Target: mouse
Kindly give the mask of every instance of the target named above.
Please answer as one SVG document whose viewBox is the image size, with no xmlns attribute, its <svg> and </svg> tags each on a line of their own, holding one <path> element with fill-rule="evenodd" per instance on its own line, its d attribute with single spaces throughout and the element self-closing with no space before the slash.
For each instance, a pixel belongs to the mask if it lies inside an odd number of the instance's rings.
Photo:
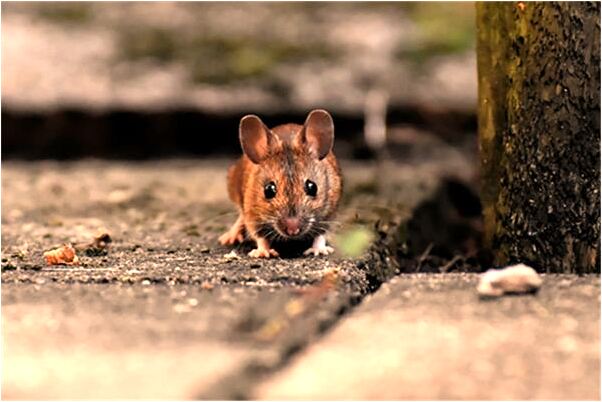
<svg viewBox="0 0 602 402">
<path fill-rule="evenodd" d="M 309 112 L 303 125 L 291 123 L 268 128 L 258 116 L 252 114 L 242 117 L 239 126 L 239 138 L 243 154 L 227 171 L 227 185 L 229 198 L 238 208 L 239 216 L 229 230 L 219 237 L 219 243 L 228 246 L 243 242 L 247 238 L 256 242 L 256 247 L 247 254 L 251 257 L 262 258 L 279 257 L 279 252 L 272 247 L 276 243 L 284 243 L 309 239 L 312 245 L 302 254 L 315 256 L 332 254 L 334 250 L 327 242 L 325 237 L 340 200 L 343 187 L 341 171 L 333 151 L 334 141 L 334 124 L 331 114 L 322 108 Z"/>
</svg>

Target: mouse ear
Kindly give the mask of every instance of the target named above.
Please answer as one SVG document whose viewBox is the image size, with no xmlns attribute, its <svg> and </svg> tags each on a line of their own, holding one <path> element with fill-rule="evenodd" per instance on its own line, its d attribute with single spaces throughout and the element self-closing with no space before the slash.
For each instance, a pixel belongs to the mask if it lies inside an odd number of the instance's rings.
<svg viewBox="0 0 602 402">
<path fill-rule="evenodd" d="M 305 122 L 302 130 L 298 139 L 301 144 L 299 145 L 307 147 L 312 154 L 320 160 L 324 158 L 332 150 L 334 139 L 334 124 L 331 116 L 326 110 L 318 109 L 310 112 Z"/>
<path fill-rule="evenodd" d="M 246 115 L 241 119 L 239 127 L 239 135 L 242 148 L 243 151 L 253 163 L 258 163 L 267 157 L 277 138 L 273 134 L 265 125 L 257 115 Z"/>
</svg>

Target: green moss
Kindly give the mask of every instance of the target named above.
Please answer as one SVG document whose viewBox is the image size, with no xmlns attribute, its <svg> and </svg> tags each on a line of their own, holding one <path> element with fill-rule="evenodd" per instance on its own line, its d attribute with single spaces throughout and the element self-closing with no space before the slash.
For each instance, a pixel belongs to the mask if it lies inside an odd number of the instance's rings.
<svg viewBox="0 0 602 402">
<path fill-rule="evenodd" d="M 475 36 L 474 5 L 470 3 L 443 3 L 437 2 L 429 3 L 418 2 L 403 5 L 410 17 L 415 23 L 418 29 L 418 40 L 415 46 L 411 48 L 407 48 L 406 44 L 396 52 L 396 56 L 401 59 L 408 59 L 417 64 L 422 63 L 435 56 L 464 52 L 475 46 Z"/>
<path fill-rule="evenodd" d="M 374 239 L 374 233 L 365 227 L 361 226 L 356 226 L 337 235 L 334 240 L 335 245 L 340 253 L 346 257 L 353 258 L 358 257 L 365 253 L 372 243 Z"/>
<path fill-rule="evenodd" d="M 183 56 L 191 68 L 191 79 L 196 82 L 211 82 L 224 83 L 234 80 L 239 80 L 264 74 L 275 61 L 275 55 L 267 49 L 259 48 L 251 43 L 247 43 L 244 39 L 235 38 L 229 39 L 217 37 L 215 38 L 197 37 L 189 45 L 189 53 Z"/>
<path fill-rule="evenodd" d="M 150 58 L 162 62 L 169 62 L 175 60 L 177 53 L 177 42 L 173 33 L 167 30 L 155 28 L 148 28 L 144 29 L 129 29 L 121 32 L 119 38 L 120 48 L 122 57 L 128 60 L 138 60 L 146 58 Z"/>
<path fill-rule="evenodd" d="M 191 74 L 193 81 L 198 82 L 224 83 L 264 76 L 277 66 L 283 63 L 316 58 L 332 57 L 334 53 L 330 49 L 320 46 L 294 44 L 277 40 L 265 40 L 247 37 L 230 38 L 214 37 L 200 37 L 193 40 L 189 48 L 188 61 L 191 68 Z"/>
<path fill-rule="evenodd" d="M 281 40 L 246 37 L 228 37 L 199 35 L 190 37 L 176 36 L 176 32 L 154 28 L 142 28 L 121 31 L 119 40 L 121 52 L 120 57 L 131 61 L 150 59 L 160 62 L 181 62 L 189 69 L 192 82 L 226 83 L 264 76 L 281 63 L 320 58 L 336 57 L 336 51 L 322 45 L 289 43 Z"/>
<path fill-rule="evenodd" d="M 88 22 L 92 18 L 91 7 L 90 3 L 76 2 L 50 2 L 46 3 L 38 3 L 37 14 L 42 18 L 55 23 L 74 24 L 83 24 Z"/>
</svg>

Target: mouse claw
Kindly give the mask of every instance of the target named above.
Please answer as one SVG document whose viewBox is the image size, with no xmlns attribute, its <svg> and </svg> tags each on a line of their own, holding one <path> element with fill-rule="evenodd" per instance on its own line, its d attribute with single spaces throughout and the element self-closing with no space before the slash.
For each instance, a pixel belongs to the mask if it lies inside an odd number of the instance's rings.
<svg viewBox="0 0 602 402">
<path fill-rule="evenodd" d="M 278 257 L 279 255 L 277 251 L 273 249 L 258 248 L 253 250 L 248 253 L 249 256 L 255 258 L 263 258 Z"/>
<path fill-rule="evenodd" d="M 306 255 L 311 255 L 315 256 L 324 255 L 328 255 L 334 252 L 334 248 L 333 248 L 329 246 L 323 246 L 321 247 L 312 247 L 306 250 L 303 254 Z"/>
</svg>

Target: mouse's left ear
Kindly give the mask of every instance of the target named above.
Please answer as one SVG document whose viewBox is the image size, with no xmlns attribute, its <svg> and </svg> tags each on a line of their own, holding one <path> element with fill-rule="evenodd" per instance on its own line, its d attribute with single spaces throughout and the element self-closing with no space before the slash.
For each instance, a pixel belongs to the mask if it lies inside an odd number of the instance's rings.
<svg viewBox="0 0 602 402">
<path fill-rule="evenodd" d="M 325 110 L 321 109 L 317 109 L 310 112 L 299 135 L 296 140 L 299 146 L 306 146 L 312 154 L 320 160 L 327 156 L 333 147 L 334 137 L 334 124 L 331 115 Z"/>
</svg>

